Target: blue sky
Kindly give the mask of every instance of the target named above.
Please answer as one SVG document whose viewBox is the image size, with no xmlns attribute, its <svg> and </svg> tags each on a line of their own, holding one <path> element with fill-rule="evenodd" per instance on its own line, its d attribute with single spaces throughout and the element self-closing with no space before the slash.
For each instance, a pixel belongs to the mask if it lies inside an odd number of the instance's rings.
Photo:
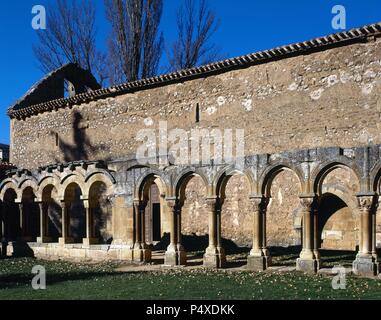
<svg viewBox="0 0 381 320">
<path fill-rule="evenodd" d="M 295 42 L 301 41 L 336 32 L 332 29 L 331 22 L 333 16 L 331 12 L 333 6 L 339 4 L 345 6 L 347 13 L 347 29 L 381 21 L 381 0 L 275 0 L 208 0 L 220 21 L 220 27 L 212 40 L 221 48 L 223 57 L 232 57 Z M 44 75 L 39 71 L 33 55 L 32 46 L 36 41 L 36 32 L 44 32 L 33 30 L 31 26 L 32 15 L 31 10 L 34 5 L 44 5 L 55 2 L 55 0 L 2 0 L 0 10 L 0 38 L 1 42 L 0 59 L 0 143 L 9 143 L 9 120 L 6 114 L 6 109 L 25 93 L 29 88 Z M 176 26 L 176 13 L 179 3 L 184 0 L 164 0 L 165 4 L 161 27 L 169 44 L 175 36 Z M 109 29 L 103 13 L 103 0 L 96 0 L 98 8 L 98 22 L 99 42 L 102 46 Z"/>
</svg>

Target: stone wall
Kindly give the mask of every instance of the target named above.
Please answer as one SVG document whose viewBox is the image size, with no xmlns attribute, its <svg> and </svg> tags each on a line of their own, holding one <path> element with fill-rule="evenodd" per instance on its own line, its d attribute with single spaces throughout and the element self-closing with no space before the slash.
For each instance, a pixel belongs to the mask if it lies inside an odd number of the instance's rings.
<svg viewBox="0 0 381 320">
<path fill-rule="evenodd" d="M 356 44 L 272 62 L 208 77 L 136 92 L 120 96 L 45 113 L 22 120 L 12 120 L 12 157 L 11 162 L 21 167 L 36 167 L 59 161 L 82 159 L 117 159 L 136 154 L 137 147 L 140 143 L 135 140 L 137 131 L 143 128 L 156 128 L 160 119 L 168 121 L 169 128 L 218 128 L 245 129 L 245 154 L 270 153 L 295 149 L 334 146 L 348 147 L 381 142 L 379 131 L 381 104 L 378 94 L 381 82 L 381 67 L 379 55 L 381 41 Z M 195 109 L 198 103 L 201 110 L 201 121 L 196 125 Z"/>
<path fill-rule="evenodd" d="M 294 57 L 221 74 L 136 92 L 41 114 L 22 120 L 12 119 L 11 132 L 12 147 L 11 161 L 19 167 L 34 168 L 57 162 L 67 162 L 75 160 L 102 160 L 111 161 L 135 155 L 137 148 L 141 143 L 135 140 L 138 130 L 146 128 L 158 128 L 159 121 L 168 121 L 168 128 L 182 128 L 189 132 L 191 128 L 245 129 L 245 154 L 275 153 L 288 150 L 333 146 L 350 147 L 381 143 L 380 130 L 381 100 L 378 95 L 381 85 L 380 41 L 367 42 Z M 301 192 L 296 178 L 292 173 L 283 172 L 274 180 L 268 212 L 268 243 L 275 246 L 299 245 L 301 240 L 298 196 Z M 250 245 L 252 236 L 252 214 L 248 190 L 243 177 L 234 177 L 228 184 L 223 210 L 222 231 L 223 236 L 239 244 Z M 208 234 L 208 227 L 204 201 L 206 191 L 201 180 L 192 179 L 187 188 L 187 198 L 183 210 L 183 230 L 186 235 L 202 236 Z M 342 248 L 331 238 L 336 230 L 346 233 L 346 249 L 356 244 L 355 224 L 339 225 L 333 217 L 326 225 L 324 247 Z M 355 200 L 352 178 L 347 179 L 337 174 L 335 183 L 331 181 L 327 192 L 351 190 L 349 208 L 337 213 L 340 221 L 350 215 L 351 205 Z M 124 225 L 113 238 L 122 238 L 129 232 L 132 222 L 132 213 L 122 214 L 127 208 L 121 199 L 117 206 L 114 224 Z M 200 122 L 196 123 L 196 105 L 201 109 Z"/>
</svg>

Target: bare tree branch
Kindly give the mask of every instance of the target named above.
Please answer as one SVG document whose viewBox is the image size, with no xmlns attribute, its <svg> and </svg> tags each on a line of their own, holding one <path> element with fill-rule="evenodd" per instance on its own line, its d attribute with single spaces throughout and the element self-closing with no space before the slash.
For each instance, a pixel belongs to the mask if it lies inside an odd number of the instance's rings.
<svg viewBox="0 0 381 320">
<path fill-rule="evenodd" d="M 69 62 L 76 63 L 82 68 L 91 71 L 97 78 L 101 85 L 106 81 L 105 64 L 105 55 L 97 50 L 96 45 L 96 33 L 95 16 L 96 12 L 94 0 L 57 0 L 56 5 L 47 9 L 47 29 L 38 33 L 38 43 L 33 49 L 41 70 L 46 73 L 50 72 Z"/>
<path fill-rule="evenodd" d="M 178 37 L 173 43 L 171 47 L 167 52 L 168 60 L 170 65 L 169 69 L 172 71 L 190 68 L 211 62 L 217 58 L 219 51 L 215 45 L 209 43 L 212 36 L 218 29 L 218 22 L 214 14 L 209 8 L 206 0 L 185 0 L 185 5 L 180 6 L 177 16 L 177 23 Z"/>
<path fill-rule="evenodd" d="M 108 39 L 109 53 L 109 65 L 111 66 L 110 83 L 118 83 L 126 81 L 131 81 L 156 75 L 162 54 L 164 41 L 162 35 L 159 30 L 163 7 L 163 0 L 104 0 L 106 9 L 106 15 L 112 27 L 112 31 Z"/>
</svg>

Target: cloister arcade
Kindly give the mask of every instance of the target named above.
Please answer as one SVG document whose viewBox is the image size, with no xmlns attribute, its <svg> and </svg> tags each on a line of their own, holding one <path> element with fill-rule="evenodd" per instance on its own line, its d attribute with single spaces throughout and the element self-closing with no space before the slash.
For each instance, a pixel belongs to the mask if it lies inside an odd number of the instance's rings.
<svg viewBox="0 0 381 320">
<path fill-rule="evenodd" d="M 253 270 L 264 270 L 272 264 L 271 249 L 268 245 L 268 230 L 276 214 L 269 221 L 270 208 L 281 208 L 282 200 L 276 205 L 277 198 L 272 189 L 278 176 L 286 173 L 292 176 L 292 186 L 285 186 L 299 193 L 294 196 L 299 203 L 295 216 L 284 222 L 299 225 L 301 232 L 293 236 L 300 239 L 302 249 L 296 263 L 297 269 L 315 272 L 321 267 L 320 248 L 333 241 L 339 249 L 358 249 L 357 257 L 353 264 L 353 271 L 358 274 L 375 274 L 379 272 L 376 240 L 378 197 L 380 191 L 381 163 L 379 159 L 379 147 L 347 149 L 332 148 L 247 157 L 244 169 L 231 166 L 203 166 L 183 167 L 171 166 L 163 168 L 143 166 L 131 161 L 113 163 L 93 162 L 74 163 L 39 169 L 35 172 L 20 170 L 10 172 L 0 186 L 1 216 L 1 235 L 3 248 L 19 242 L 43 244 L 56 243 L 56 251 L 65 253 L 58 248 L 73 249 L 88 249 L 101 244 L 107 247 L 106 252 L 114 250 L 122 251 L 113 258 L 145 262 L 151 261 L 152 247 L 147 244 L 169 232 L 170 241 L 165 253 L 164 264 L 170 266 L 187 265 L 187 254 L 182 242 L 184 205 L 188 200 L 188 184 L 196 178 L 203 185 L 206 214 L 201 218 L 207 228 L 208 244 L 203 257 L 204 267 L 223 268 L 227 262 L 222 239 L 223 216 L 227 206 L 229 180 L 243 176 L 247 194 L 242 195 L 251 206 L 251 217 L 244 224 L 251 233 L 252 247 L 247 259 L 247 268 Z M 329 238 L 331 234 L 323 231 L 326 225 L 344 223 L 351 223 L 347 233 L 341 238 L 346 241 L 343 245 Z M 147 205 L 155 212 L 153 220 L 147 219 Z M 155 237 L 147 231 L 147 222 L 157 231 Z M 350 184 L 351 192 L 346 192 L 341 183 Z"/>
</svg>

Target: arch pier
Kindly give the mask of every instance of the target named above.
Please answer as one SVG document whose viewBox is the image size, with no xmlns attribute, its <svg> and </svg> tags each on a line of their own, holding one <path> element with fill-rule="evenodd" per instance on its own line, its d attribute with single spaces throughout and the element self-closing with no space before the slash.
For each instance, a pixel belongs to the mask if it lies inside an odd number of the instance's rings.
<svg viewBox="0 0 381 320">
<path fill-rule="evenodd" d="M 142 165 L 135 160 L 115 161 L 84 161 L 53 165 L 30 171 L 20 168 L 10 171 L 0 185 L 1 231 L 2 255 L 22 255 L 25 250 L 39 257 L 85 260 L 124 260 L 142 263 L 153 260 L 152 253 L 158 244 L 165 243 L 164 264 L 168 266 L 186 265 L 189 259 L 184 238 L 189 236 L 189 226 L 197 219 L 203 230 L 193 237 L 207 237 L 204 249 L 203 262 L 205 267 L 221 268 L 226 265 L 225 244 L 222 230 L 228 214 L 234 217 L 234 225 L 244 229 L 251 241 L 251 249 L 247 259 L 247 270 L 265 270 L 272 265 L 271 253 L 275 229 L 275 239 L 288 237 L 284 229 L 273 225 L 277 218 L 276 210 L 282 210 L 283 193 L 273 191 L 281 188 L 276 176 L 287 173 L 293 176 L 294 182 L 288 187 L 295 191 L 296 207 L 290 218 L 303 232 L 299 243 L 295 232 L 293 242 L 302 246 L 296 265 L 297 270 L 315 272 L 322 267 L 321 249 L 331 246 L 341 249 L 359 249 L 352 268 L 355 274 L 375 275 L 379 273 L 378 248 L 381 244 L 380 221 L 378 211 L 381 180 L 381 145 L 348 148 L 321 148 L 278 153 L 246 156 L 244 167 L 209 164 L 186 166 L 169 165 L 165 167 Z M 226 198 L 228 180 L 235 175 L 245 177 L 249 191 L 232 206 Z M 248 202 L 250 215 L 240 224 L 242 198 Z M 186 187 L 192 182 L 198 181 L 191 195 Z"/>
</svg>

